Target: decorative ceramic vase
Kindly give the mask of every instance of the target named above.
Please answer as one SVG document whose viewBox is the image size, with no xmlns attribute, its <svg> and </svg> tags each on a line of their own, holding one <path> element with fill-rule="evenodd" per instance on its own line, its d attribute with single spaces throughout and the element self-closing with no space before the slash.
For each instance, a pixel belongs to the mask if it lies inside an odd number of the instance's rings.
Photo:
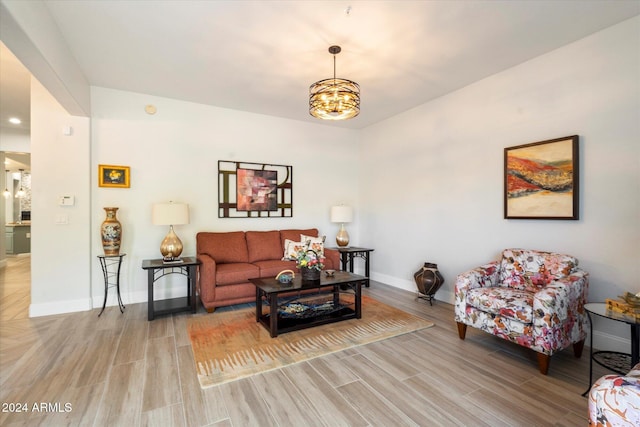
<svg viewBox="0 0 640 427">
<path fill-rule="evenodd" d="M 446 281 L 438 269 L 437 264 L 425 262 L 423 267 L 414 274 L 414 279 L 421 297 L 427 299 L 431 305 L 435 294 L 441 286 Z"/>
<path fill-rule="evenodd" d="M 320 280 L 320 275 L 321 271 L 314 268 L 312 269 L 306 268 L 302 268 L 300 269 L 301 273 L 301 277 L 303 282 L 315 282 Z"/>
<path fill-rule="evenodd" d="M 106 218 L 101 225 L 101 238 L 105 256 L 115 256 L 119 255 L 122 232 L 121 224 L 116 217 L 118 207 L 105 207 L 106 214 Z"/>
</svg>

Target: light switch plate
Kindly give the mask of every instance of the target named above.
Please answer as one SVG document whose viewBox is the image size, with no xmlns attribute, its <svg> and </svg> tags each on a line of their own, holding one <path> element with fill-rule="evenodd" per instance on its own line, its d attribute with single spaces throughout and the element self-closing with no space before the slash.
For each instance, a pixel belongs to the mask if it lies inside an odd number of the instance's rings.
<svg viewBox="0 0 640 427">
<path fill-rule="evenodd" d="M 59 199 L 59 205 L 62 206 L 73 206 L 75 202 L 75 197 L 73 196 L 60 196 Z"/>
<path fill-rule="evenodd" d="M 64 214 L 58 214 L 55 219 L 55 223 L 59 225 L 65 225 L 69 223 L 69 220 L 68 215 Z"/>
</svg>

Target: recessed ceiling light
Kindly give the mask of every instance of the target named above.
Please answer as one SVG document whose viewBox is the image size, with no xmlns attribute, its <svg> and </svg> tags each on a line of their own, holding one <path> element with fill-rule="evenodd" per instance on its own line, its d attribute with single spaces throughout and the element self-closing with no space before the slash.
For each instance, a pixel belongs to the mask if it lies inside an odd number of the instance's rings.
<svg viewBox="0 0 640 427">
<path fill-rule="evenodd" d="M 13 124 L 20 124 L 21 122 L 21 120 L 20 119 L 15 117 L 11 117 L 10 119 L 9 117 L 9 122 Z"/>
</svg>

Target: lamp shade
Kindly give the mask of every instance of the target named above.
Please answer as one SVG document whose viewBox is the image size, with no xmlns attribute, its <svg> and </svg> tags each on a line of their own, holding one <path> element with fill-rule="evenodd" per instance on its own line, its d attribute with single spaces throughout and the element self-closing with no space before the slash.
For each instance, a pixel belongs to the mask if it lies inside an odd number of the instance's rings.
<svg viewBox="0 0 640 427">
<path fill-rule="evenodd" d="M 347 223 L 352 222 L 353 218 L 353 212 L 352 208 L 348 206 L 341 205 L 339 206 L 333 206 L 331 209 L 331 222 L 338 223 Z"/>
<path fill-rule="evenodd" d="M 160 203 L 156 204 L 153 204 L 152 213 L 152 223 L 155 225 L 176 225 L 189 224 L 189 209 L 188 204 L 176 203 Z"/>
</svg>

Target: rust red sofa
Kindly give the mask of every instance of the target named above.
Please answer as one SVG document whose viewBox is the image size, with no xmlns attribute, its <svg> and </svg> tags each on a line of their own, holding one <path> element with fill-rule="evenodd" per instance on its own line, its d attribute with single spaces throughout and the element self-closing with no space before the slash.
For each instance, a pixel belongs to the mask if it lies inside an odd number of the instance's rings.
<svg viewBox="0 0 640 427">
<path fill-rule="evenodd" d="M 196 234 L 197 257 L 201 262 L 198 283 L 198 290 L 203 306 L 211 313 L 218 307 L 255 301 L 255 286 L 250 283 L 248 279 L 262 277 L 275 277 L 280 271 L 290 269 L 296 271 L 295 261 L 283 260 L 285 240 L 301 241 L 301 235 L 319 237 L 318 230 L 314 229 L 296 229 L 265 231 L 201 232 Z M 340 270 L 340 257 L 338 251 L 325 248 L 325 269 Z"/>
</svg>

